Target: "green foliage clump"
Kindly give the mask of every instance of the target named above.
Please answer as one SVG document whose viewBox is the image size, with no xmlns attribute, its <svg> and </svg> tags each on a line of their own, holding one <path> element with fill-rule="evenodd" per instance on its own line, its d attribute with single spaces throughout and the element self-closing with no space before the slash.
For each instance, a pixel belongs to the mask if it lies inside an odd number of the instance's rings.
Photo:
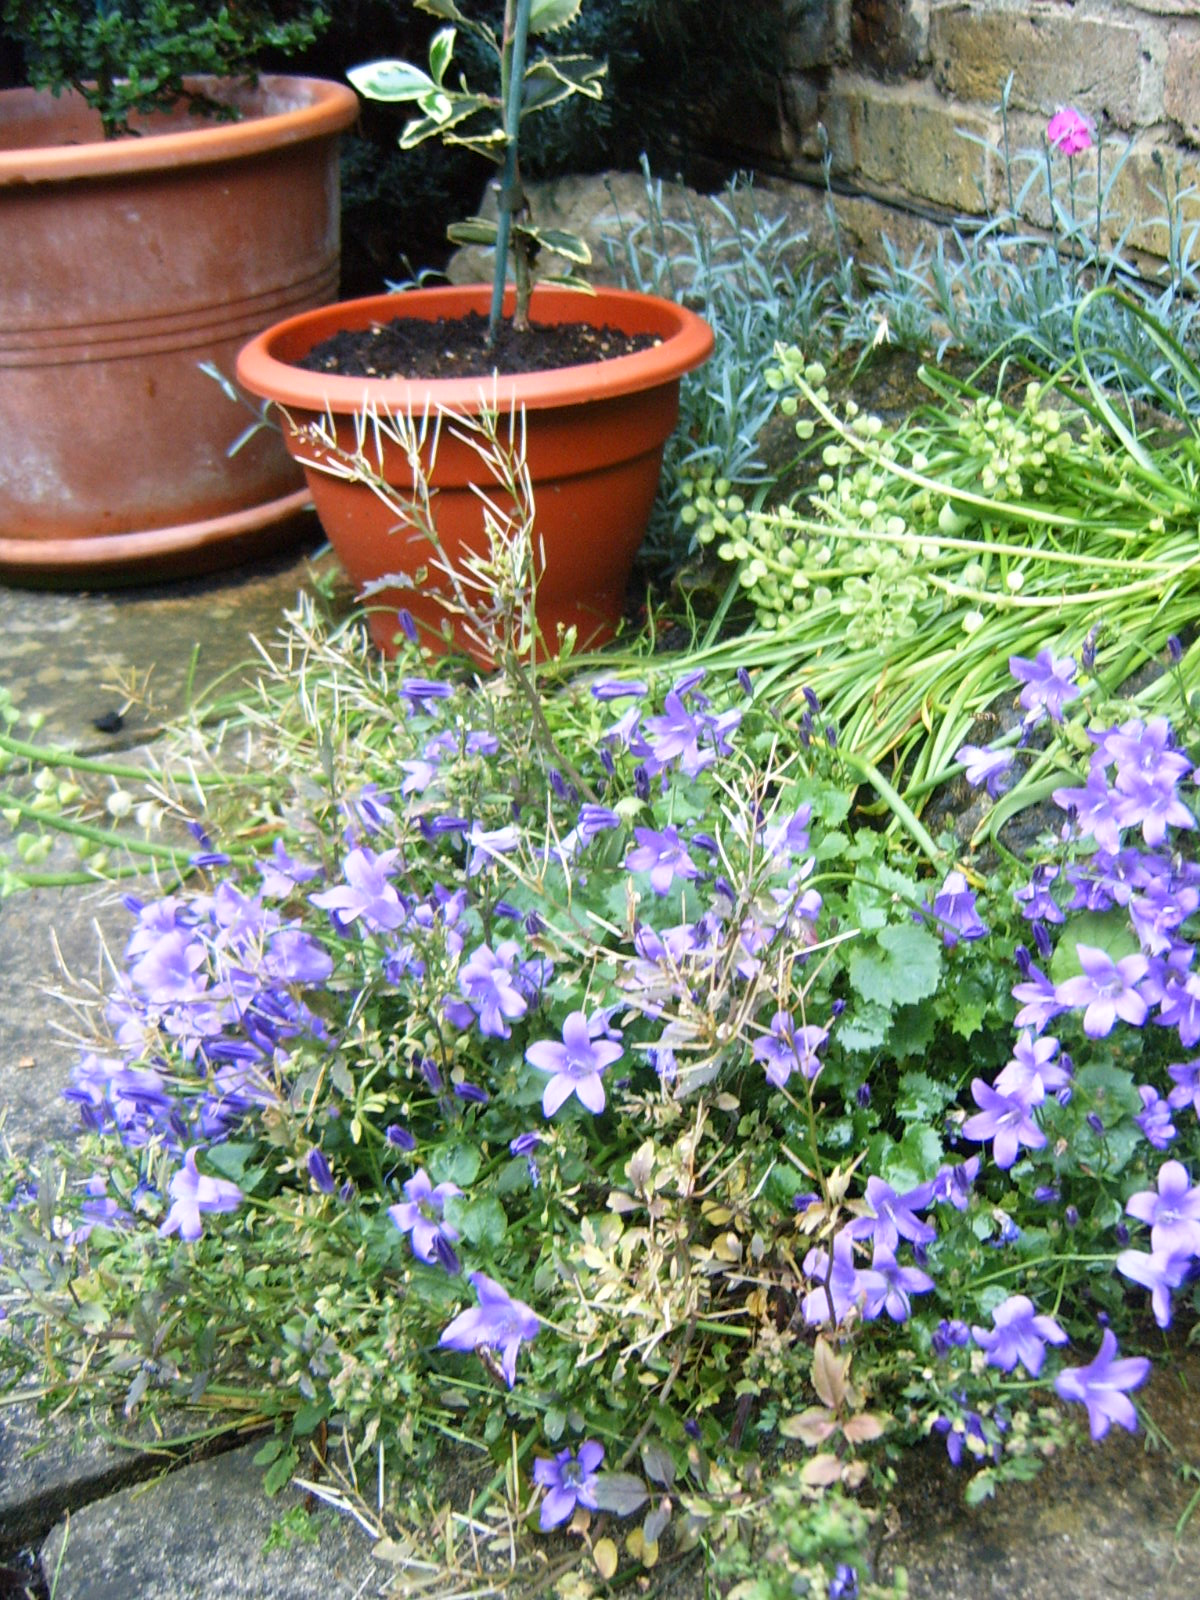
<svg viewBox="0 0 1200 1600">
<path fill-rule="evenodd" d="M 27 0 L 4 0 L 0 15 L 6 28 L 23 46 L 29 80 L 34 87 L 58 93 L 72 87 L 99 114 L 106 139 L 128 134 L 131 115 L 169 109 L 183 100 L 191 109 L 217 115 L 231 115 L 209 96 L 188 89 L 185 78 L 205 74 L 227 77 L 251 76 L 255 63 L 267 50 L 291 55 L 310 46 L 330 19 L 324 5 L 306 0 L 258 0 L 233 6 L 222 0 L 122 0 L 116 4 L 32 4 Z"/>
</svg>

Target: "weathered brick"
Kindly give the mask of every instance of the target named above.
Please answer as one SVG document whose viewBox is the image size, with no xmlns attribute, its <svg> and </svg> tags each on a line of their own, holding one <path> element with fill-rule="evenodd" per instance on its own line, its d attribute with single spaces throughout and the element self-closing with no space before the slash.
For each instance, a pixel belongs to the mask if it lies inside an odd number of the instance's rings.
<svg viewBox="0 0 1200 1600">
<path fill-rule="evenodd" d="M 853 0 L 850 21 L 852 61 L 857 68 L 880 73 L 892 79 L 910 73 L 917 67 L 926 44 L 925 32 L 909 0 Z"/>
<path fill-rule="evenodd" d="M 1176 29 L 1169 35 L 1169 46 L 1164 78 L 1164 113 L 1178 124 L 1188 138 L 1200 142 L 1200 35 Z"/>
<path fill-rule="evenodd" d="M 992 159 L 963 132 L 994 141 L 997 131 L 989 119 L 963 107 L 950 105 L 925 85 L 884 86 L 864 77 L 840 74 L 823 105 L 823 117 L 834 153 L 834 169 L 839 175 L 856 177 L 875 188 L 898 190 L 911 197 L 959 213 L 977 214 L 984 209 L 980 185 L 993 183 Z"/>
<path fill-rule="evenodd" d="M 930 51 L 935 81 L 940 89 L 960 99 L 995 103 L 1009 72 L 1015 73 L 1010 102 L 1016 108 L 1050 114 L 1061 104 L 1072 104 L 1094 116 L 1104 115 L 1120 127 L 1131 127 L 1137 118 L 1142 88 L 1143 58 L 1139 30 L 1133 23 L 1049 12 L 1038 9 L 995 12 L 957 2 L 933 7 L 930 16 Z"/>
<path fill-rule="evenodd" d="M 782 0 L 784 51 L 783 66 L 786 71 L 801 71 L 832 64 L 837 52 L 837 19 L 835 7 L 827 3 L 814 4 L 812 0 Z"/>
</svg>

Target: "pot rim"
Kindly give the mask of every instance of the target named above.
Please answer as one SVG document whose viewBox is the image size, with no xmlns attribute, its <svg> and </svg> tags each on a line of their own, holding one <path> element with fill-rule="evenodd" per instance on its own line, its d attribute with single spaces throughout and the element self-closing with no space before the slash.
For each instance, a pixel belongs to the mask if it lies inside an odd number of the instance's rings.
<svg viewBox="0 0 1200 1600">
<path fill-rule="evenodd" d="M 221 122 L 132 138 L 75 144 L 0 148 L 0 187 L 94 178 L 110 178 L 243 158 L 287 145 L 335 135 L 351 125 L 359 115 L 359 101 L 352 88 L 332 80 L 284 74 L 259 74 L 252 92 L 302 97 L 302 102 L 280 110 L 252 114 L 236 122 Z M 40 101 L 55 105 L 55 97 L 48 91 L 21 88 L 0 91 L 0 108 Z M 238 81 L 199 75 L 186 81 L 202 86 Z M 58 103 L 82 101 L 72 90 L 58 97 Z"/>
<path fill-rule="evenodd" d="M 513 408 L 540 409 L 614 398 L 672 381 L 706 361 L 714 346 L 714 333 L 702 317 L 669 299 L 601 285 L 592 294 L 540 284 L 533 291 L 530 316 L 548 321 L 611 322 L 623 331 L 657 333 L 662 341 L 653 347 L 599 362 L 523 374 L 445 379 L 416 379 L 349 377 L 307 371 L 289 361 L 343 328 L 361 328 L 411 312 L 431 318 L 461 316 L 470 311 L 488 312 L 492 292 L 489 284 L 447 286 L 376 295 L 319 308 L 276 323 L 242 348 L 237 360 L 237 378 L 250 392 L 286 408 L 339 415 L 361 412 L 368 404 L 393 413 L 455 412 L 465 415 Z M 506 292 L 506 315 L 512 312 L 513 288 Z"/>
</svg>

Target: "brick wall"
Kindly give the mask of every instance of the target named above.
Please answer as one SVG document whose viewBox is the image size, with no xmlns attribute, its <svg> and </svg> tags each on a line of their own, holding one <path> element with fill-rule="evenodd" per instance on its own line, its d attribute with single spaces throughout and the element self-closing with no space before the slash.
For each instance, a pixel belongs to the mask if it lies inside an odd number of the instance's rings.
<svg viewBox="0 0 1200 1600">
<path fill-rule="evenodd" d="M 764 167 L 809 182 L 820 178 L 820 125 L 828 140 L 836 189 L 880 204 L 879 226 L 903 237 L 917 217 L 937 224 L 958 215 L 980 215 L 1000 198 L 1001 166 L 969 138 L 1000 143 L 1000 89 L 1011 71 L 1009 132 L 1013 148 L 1038 146 L 1049 115 L 1071 104 L 1096 121 L 1115 151 L 1133 142 L 1115 197 L 1122 219 L 1135 222 L 1128 245 L 1153 257 L 1165 249 L 1165 232 L 1154 220 L 1164 208 L 1154 192 L 1179 169 L 1182 183 L 1200 185 L 1200 0 L 791 0 L 750 0 L 780 6 L 786 41 L 778 82 L 779 126 L 757 142 Z M 1200 221 L 1200 194 L 1189 213 Z M 1031 221 L 1044 222 L 1031 199 Z"/>
</svg>

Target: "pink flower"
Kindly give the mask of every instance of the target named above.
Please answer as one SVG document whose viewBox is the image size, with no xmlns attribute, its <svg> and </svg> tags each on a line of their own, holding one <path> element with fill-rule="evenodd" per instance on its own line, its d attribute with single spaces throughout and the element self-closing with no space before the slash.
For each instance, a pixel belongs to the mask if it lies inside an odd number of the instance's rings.
<svg viewBox="0 0 1200 1600">
<path fill-rule="evenodd" d="M 1050 145 L 1069 157 L 1086 151 L 1092 147 L 1093 141 L 1091 124 L 1083 114 L 1073 107 L 1065 107 L 1059 109 L 1047 124 L 1046 137 Z"/>
</svg>

